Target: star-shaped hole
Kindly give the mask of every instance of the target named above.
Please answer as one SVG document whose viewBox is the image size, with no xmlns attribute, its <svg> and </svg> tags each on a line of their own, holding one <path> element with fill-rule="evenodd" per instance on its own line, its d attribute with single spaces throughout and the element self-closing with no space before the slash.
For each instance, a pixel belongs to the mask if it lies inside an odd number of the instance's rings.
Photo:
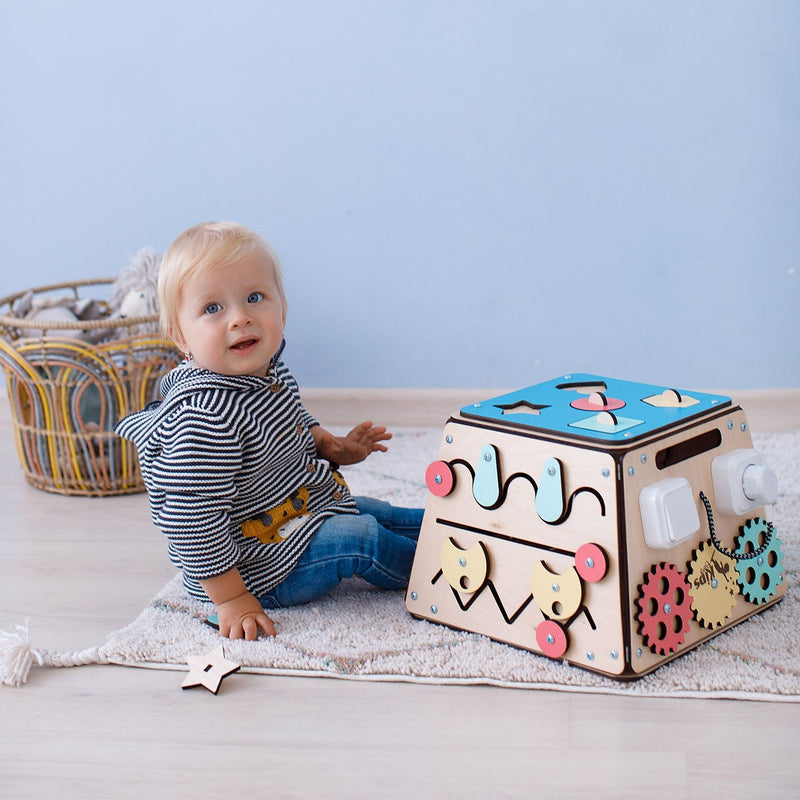
<svg viewBox="0 0 800 800">
<path fill-rule="evenodd" d="M 500 404 L 494 406 L 501 410 L 502 415 L 515 414 L 528 414 L 537 416 L 540 415 L 542 410 L 551 407 L 548 405 L 541 405 L 532 403 L 526 400 L 522 400 L 515 403 L 506 405 Z"/>
</svg>

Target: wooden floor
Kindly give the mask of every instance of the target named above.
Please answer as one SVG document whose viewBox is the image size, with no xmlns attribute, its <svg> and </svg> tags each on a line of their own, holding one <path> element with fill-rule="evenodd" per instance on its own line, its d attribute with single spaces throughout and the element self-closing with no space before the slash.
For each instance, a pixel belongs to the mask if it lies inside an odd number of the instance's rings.
<svg viewBox="0 0 800 800">
<path fill-rule="evenodd" d="M 225 683 L 219 695 L 179 689 L 183 673 L 94 666 L 74 669 L 34 669 L 28 684 L 18 689 L 0 687 L 0 791 L 1 798 L 405 798 L 715 798 L 791 798 L 798 797 L 800 704 L 640 699 L 541 691 L 349 682 L 340 680 L 239 675 Z M 72 651 L 103 643 L 108 632 L 131 621 L 172 574 L 161 535 L 150 525 L 146 496 L 82 499 L 42 493 L 26 485 L 16 459 L 5 396 L 0 396 L 0 494 L 4 502 L 0 533 L 0 628 L 29 618 L 35 647 Z M 329 425 L 355 423 L 366 417 L 396 425 L 441 425 L 450 411 L 494 392 L 365 392 L 314 390 L 306 394 L 308 407 Z M 800 429 L 800 391 L 735 393 L 756 432 Z"/>
</svg>

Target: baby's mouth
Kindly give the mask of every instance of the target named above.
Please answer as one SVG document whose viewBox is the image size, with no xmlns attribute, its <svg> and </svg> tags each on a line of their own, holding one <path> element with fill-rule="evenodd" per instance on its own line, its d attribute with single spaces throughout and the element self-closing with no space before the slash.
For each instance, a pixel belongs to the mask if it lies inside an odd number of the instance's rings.
<svg viewBox="0 0 800 800">
<path fill-rule="evenodd" d="M 244 340 L 240 341 L 232 345 L 230 349 L 237 351 L 245 350 L 257 344 L 258 340 L 254 338 Z"/>
</svg>

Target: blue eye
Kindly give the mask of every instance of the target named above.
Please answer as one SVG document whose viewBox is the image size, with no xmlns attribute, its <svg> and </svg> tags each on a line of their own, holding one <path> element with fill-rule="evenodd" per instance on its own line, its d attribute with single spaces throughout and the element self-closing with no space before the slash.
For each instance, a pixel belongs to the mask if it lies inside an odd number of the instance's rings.
<svg viewBox="0 0 800 800">
<path fill-rule="evenodd" d="M 218 313 L 221 309 L 221 305 L 217 303 L 209 303 L 204 309 L 204 313 L 209 314 L 213 314 Z"/>
<path fill-rule="evenodd" d="M 264 295 L 260 292 L 252 292 L 248 297 L 248 303 L 256 303 L 264 299 Z"/>
</svg>

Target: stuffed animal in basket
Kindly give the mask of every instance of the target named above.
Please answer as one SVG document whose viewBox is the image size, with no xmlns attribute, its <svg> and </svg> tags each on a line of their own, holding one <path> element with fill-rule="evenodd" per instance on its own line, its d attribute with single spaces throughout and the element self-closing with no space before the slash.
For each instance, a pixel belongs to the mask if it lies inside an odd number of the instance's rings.
<svg viewBox="0 0 800 800">
<path fill-rule="evenodd" d="M 11 309 L 14 316 L 27 322 L 35 322 L 40 324 L 23 328 L 25 336 L 41 336 L 48 332 L 57 331 L 58 336 L 85 340 L 89 338 L 86 329 L 79 327 L 76 323 L 101 319 L 103 315 L 101 305 L 94 299 L 78 299 L 73 297 L 45 298 L 37 298 L 33 291 L 29 291 L 17 300 Z M 52 323 L 68 323 L 72 328 L 53 328 Z"/>
<path fill-rule="evenodd" d="M 110 302 L 113 318 L 129 319 L 159 314 L 157 293 L 158 271 L 163 256 L 150 247 L 145 247 L 140 250 L 128 265 L 124 266 L 112 287 Z M 158 329 L 158 321 L 117 329 L 119 337 L 144 333 L 155 333 Z"/>
<path fill-rule="evenodd" d="M 118 339 L 137 334 L 158 332 L 158 324 L 156 320 L 132 326 L 92 329 L 80 327 L 79 323 L 104 319 L 130 319 L 158 315 L 157 280 L 162 256 L 149 246 L 140 250 L 122 270 L 112 285 L 109 303 L 90 298 L 77 298 L 73 296 L 47 297 L 37 297 L 33 290 L 19 298 L 12 307 L 12 312 L 17 318 L 39 323 L 34 327 L 25 327 L 25 336 L 41 336 L 47 332 L 56 333 L 60 337 L 76 338 L 95 344 L 112 339 Z M 47 323 L 69 323 L 67 328 L 55 328 Z"/>
</svg>

